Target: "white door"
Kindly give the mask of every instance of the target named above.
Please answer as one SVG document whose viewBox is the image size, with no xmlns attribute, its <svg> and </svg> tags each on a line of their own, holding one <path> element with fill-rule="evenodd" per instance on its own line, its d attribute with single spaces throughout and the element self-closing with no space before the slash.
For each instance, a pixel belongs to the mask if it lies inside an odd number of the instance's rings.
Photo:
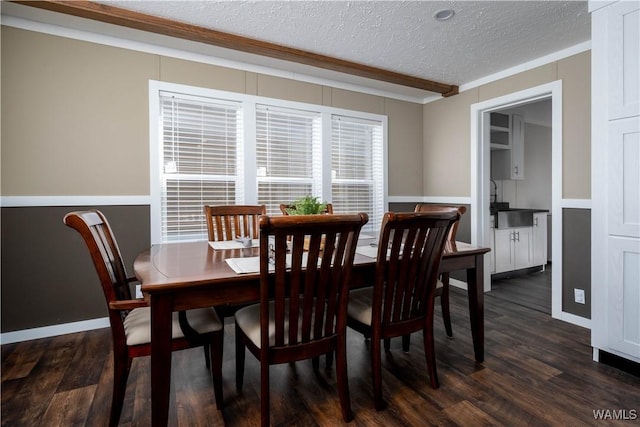
<svg viewBox="0 0 640 427">
<path fill-rule="evenodd" d="M 595 1 L 592 5 L 592 207 L 592 343 L 596 361 L 601 349 L 640 363 L 640 96 L 640 2 L 616 2 L 601 8 Z"/>
</svg>

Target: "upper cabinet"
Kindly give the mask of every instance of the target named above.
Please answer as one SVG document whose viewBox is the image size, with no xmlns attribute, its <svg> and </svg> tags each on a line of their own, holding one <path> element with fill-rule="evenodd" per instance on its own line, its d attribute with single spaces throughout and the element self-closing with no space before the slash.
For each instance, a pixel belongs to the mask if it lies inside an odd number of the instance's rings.
<svg viewBox="0 0 640 427">
<path fill-rule="evenodd" d="M 640 114 L 640 78 L 640 51 L 638 41 L 640 37 L 640 12 L 637 1 L 632 2 L 621 2 L 609 8 L 607 35 L 609 44 L 607 55 L 609 78 L 609 120 L 636 117 Z"/>
<path fill-rule="evenodd" d="M 490 123 L 491 127 L 490 132 L 490 141 L 492 150 L 499 149 L 511 149 L 511 115 L 495 112 L 490 114 Z"/>
<path fill-rule="evenodd" d="M 490 145 L 491 149 L 491 178 L 498 180 L 524 180 L 524 120 L 522 116 L 517 114 L 491 113 Z"/>
</svg>

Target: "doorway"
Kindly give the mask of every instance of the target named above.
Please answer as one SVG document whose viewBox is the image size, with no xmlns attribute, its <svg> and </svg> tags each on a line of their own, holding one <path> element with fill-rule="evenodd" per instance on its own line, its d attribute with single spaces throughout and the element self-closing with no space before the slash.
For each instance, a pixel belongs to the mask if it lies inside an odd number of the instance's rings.
<svg viewBox="0 0 640 427">
<path fill-rule="evenodd" d="M 551 283 L 552 291 L 551 313 L 554 318 L 562 318 L 562 237 L 561 205 L 562 191 L 562 81 L 557 81 L 471 105 L 471 174 L 472 178 L 471 219 L 471 239 L 473 244 L 489 246 L 491 241 L 490 212 L 489 206 L 491 190 L 490 177 L 491 158 L 490 153 L 490 113 L 503 110 L 521 107 L 543 100 L 551 100 L 551 152 L 551 209 L 552 225 L 551 241 L 552 265 Z M 485 257 L 484 281 L 485 285 L 485 292 L 491 290 L 491 270 L 489 257 Z"/>
</svg>

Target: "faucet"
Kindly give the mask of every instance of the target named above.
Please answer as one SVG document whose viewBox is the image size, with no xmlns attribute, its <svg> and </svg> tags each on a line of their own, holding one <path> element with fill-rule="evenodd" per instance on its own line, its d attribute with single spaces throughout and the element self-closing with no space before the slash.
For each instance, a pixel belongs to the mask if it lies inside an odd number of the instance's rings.
<svg viewBox="0 0 640 427">
<path fill-rule="evenodd" d="M 497 201 L 497 186 L 496 182 L 492 179 L 490 179 L 490 181 L 493 185 L 494 190 L 493 197 L 493 202 L 491 203 L 496 203 Z"/>
</svg>

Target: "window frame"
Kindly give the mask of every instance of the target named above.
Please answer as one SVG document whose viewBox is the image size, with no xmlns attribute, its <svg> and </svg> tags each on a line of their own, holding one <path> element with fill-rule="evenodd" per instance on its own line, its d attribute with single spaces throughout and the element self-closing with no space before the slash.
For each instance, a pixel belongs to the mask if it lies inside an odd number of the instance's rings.
<svg viewBox="0 0 640 427">
<path fill-rule="evenodd" d="M 170 92 L 196 98 L 211 98 L 216 102 L 226 101 L 242 104 L 242 150 L 237 154 L 238 170 L 237 182 L 242 188 L 238 193 L 237 204 L 257 204 L 258 196 L 258 181 L 256 163 L 256 110 L 259 104 L 277 108 L 317 112 L 320 117 L 320 146 L 315 149 L 321 156 L 320 193 L 314 195 L 330 203 L 332 199 L 332 178 L 331 173 L 332 157 L 332 116 L 342 116 L 380 123 L 382 127 L 382 163 L 381 167 L 382 183 L 378 185 L 382 200 L 382 211 L 376 225 L 371 223 L 372 230 L 378 231 L 383 212 L 388 211 L 388 117 L 384 115 L 320 105 L 258 96 L 153 80 L 149 80 L 149 136 L 150 158 L 150 210 L 151 244 L 163 243 L 161 225 L 163 148 L 162 139 L 160 100 L 160 92 Z"/>
</svg>

